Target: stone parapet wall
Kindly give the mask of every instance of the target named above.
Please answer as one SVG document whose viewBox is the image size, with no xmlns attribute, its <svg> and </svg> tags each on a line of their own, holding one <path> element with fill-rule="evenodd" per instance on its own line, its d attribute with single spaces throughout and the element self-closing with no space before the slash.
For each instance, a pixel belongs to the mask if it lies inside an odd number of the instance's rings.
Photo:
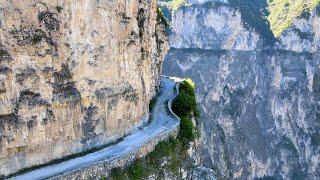
<svg viewBox="0 0 320 180">
<path fill-rule="evenodd" d="M 85 179 L 90 178 L 97 179 L 101 177 L 102 176 L 107 177 L 112 169 L 118 167 L 124 167 L 129 165 L 136 159 L 145 156 L 149 153 L 153 151 L 156 145 L 160 142 L 166 140 L 171 136 L 176 137 L 179 131 L 179 123 L 177 123 L 175 127 L 173 129 L 169 130 L 157 135 L 158 136 L 154 137 L 140 147 L 138 147 L 129 152 L 118 157 L 115 157 L 111 159 L 107 159 L 103 161 L 95 163 L 87 167 L 80 167 L 77 169 L 51 178 L 49 178 L 54 180 L 59 179 Z"/>
</svg>

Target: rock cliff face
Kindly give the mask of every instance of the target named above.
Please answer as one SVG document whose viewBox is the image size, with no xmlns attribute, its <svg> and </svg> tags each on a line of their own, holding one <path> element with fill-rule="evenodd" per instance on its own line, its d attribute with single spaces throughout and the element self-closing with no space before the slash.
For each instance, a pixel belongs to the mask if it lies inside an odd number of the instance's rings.
<svg viewBox="0 0 320 180">
<path fill-rule="evenodd" d="M 211 49 L 218 50 L 222 49 L 229 50 L 254 50 L 262 46 L 262 40 L 256 32 L 252 31 L 247 31 L 241 19 L 241 14 L 238 10 L 226 5 L 207 2 L 208 3 L 196 4 L 191 4 L 193 5 L 183 7 L 173 14 L 172 23 L 173 29 L 170 38 L 170 46 L 173 48 L 190 48 Z"/>
<path fill-rule="evenodd" d="M 241 12 L 227 4 L 215 6 L 210 3 L 199 4 L 198 3 L 180 9 L 174 13 L 170 38 L 171 48 L 164 64 L 164 74 L 185 77 L 191 77 L 197 85 L 197 93 L 201 114 L 201 134 L 199 150 L 201 164 L 208 168 L 213 169 L 217 178 L 247 179 L 269 177 L 280 179 L 320 179 L 320 147 L 319 84 L 320 80 L 319 25 L 319 10 L 313 10 L 308 18 L 297 18 L 293 26 L 282 34 L 273 47 L 264 45 L 265 40 L 262 35 L 243 21 Z"/>
<path fill-rule="evenodd" d="M 157 23 L 157 7 L 156 0 L 149 1 L 145 0 L 111 1 L 106 0 L 94 1 L 74 1 L 46 0 L 10 1 L 0 0 L 0 7 L 0 134 L 0 175 L 7 175 L 24 168 L 48 162 L 52 160 L 76 153 L 111 142 L 130 133 L 148 121 L 148 105 L 151 98 L 155 95 L 160 76 L 162 60 L 167 49 L 167 43 L 163 31 L 163 26 Z"/>
<path fill-rule="evenodd" d="M 298 52 L 302 52 L 319 53 L 320 51 L 320 7 L 317 7 L 312 13 L 305 16 L 300 17 L 295 20 L 292 26 L 284 32 L 282 34 L 280 37 L 280 46 L 281 48 L 286 50 Z"/>
</svg>

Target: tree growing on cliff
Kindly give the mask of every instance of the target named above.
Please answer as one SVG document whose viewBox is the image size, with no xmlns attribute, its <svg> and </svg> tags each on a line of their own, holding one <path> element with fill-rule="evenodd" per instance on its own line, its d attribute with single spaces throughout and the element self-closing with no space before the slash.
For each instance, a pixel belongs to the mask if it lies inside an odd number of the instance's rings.
<svg viewBox="0 0 320 180">
<path fill-rule="evenodd" d="M 178 96 L 174 102 L 172 106 L 173 110 L 178 116 L 182 117 L 186 117 L 190 116 L 190 113 L 193 113 L 197 118 L 199 115 L 197 108 L 195 90 L 195 86 L 191 79 L 187 79 L 183 81 L 180 86 L 180 92 Z"/>
<path fill-rule="evenodd" d="M 164 177 L 164 171 L 168 171 L 174 175 L 179 176 L 181 167 L 184 167 L 182 162 L 187 161 L 186 155 L 191 143 L 196 137 L 196 130 L 194 125 L 191 119 L 194 118 L 195 114 L 198 114 L 197 109 L 196 102 L 195 89 L 195 85 L 192 81 L 187 79 L 182 82 L 179 89 L 180 93 L 174 101 L 173 104 L 173 110 L 180 118 L 180 130 L 177 136 L 177 138 L 171 137 L 167 140 L 158 143 L 155 147 L 154 151 L 150 152 L 146 157 L 141 158 L 137 160 L 130 166 L 123 169 L 116 168 L 111 171 L 110 177 L 112 180 L 133 179 L 142 179 L 150 175 L 156 175 L 160 180 L 163 175 Z"/>
</svg>

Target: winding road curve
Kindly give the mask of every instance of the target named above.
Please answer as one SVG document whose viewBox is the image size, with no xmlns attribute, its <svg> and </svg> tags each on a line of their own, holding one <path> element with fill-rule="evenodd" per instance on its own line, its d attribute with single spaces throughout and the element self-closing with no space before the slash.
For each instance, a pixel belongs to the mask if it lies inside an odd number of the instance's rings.
<svg viewBox="0 0 320 180">
<path fill-rule="evenodd" d="M 151 123 L 141 129 L 126 137 L 121 141 L 114 145 L 109 146 L 103 149 L 96 152 L 92 153 L 56 164 L 34 170 L 18 176 L 13 177 L 10 179 L 24 180 L 37 179 L 44 179 L 59 175 L 67 172 L 85 168 L 91 165 L 102 162 L 119 158 L 125 154 L 130 152 L 137 151 L 146 143 L 150 142 L 150 140 L 156 138 L 161 134 L 170 132 L 178 128 L 179 124 L 179 119 L 173 112 L 171 108 L 172 101 L 176 97 L 179 92 L 178 89 L 179 85 L 178 81 L 167 77 L 163 77 L 161 84 L 161 90 L 157 100 L 156 104 L 152 112 L 152 119 Z M 168 106 L 170 112 L 169 114 L 167 110 Z M 168 100 L 168 105 L 166 103 Z"/>
</svg>

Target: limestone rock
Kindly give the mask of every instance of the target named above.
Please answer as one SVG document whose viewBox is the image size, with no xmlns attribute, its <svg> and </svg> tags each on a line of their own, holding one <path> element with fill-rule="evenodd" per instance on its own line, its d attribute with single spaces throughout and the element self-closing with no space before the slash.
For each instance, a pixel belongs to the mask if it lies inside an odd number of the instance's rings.
<svg viewBox="0 0 320 180">
<path fill-rule="evenodd" d="M 168 47 L 164 33 L 164 27 L 157 23 L 156 1 L 142 0 L 114 1 L 107 0 L 89 1 L 36 0 L 18 1 L 12 1 L 0 0 L 0 7 L 0 141 L 0 175 L 7 175 L 24 168 L 44 163 L 111 142 L 130 133 L 147 122 L 149 101 L 155 95 L 159 82 L 162 62 Z"/>
<path fill-rule="evenodd" d="M 173 12 L 172 28 L 169 40 L 170 40 L 170 48 L 182 48 L 203 49 L 218 50 L 222 49 L 229 50 L 255 50 L 262 47 L 263 41 L 259 34 L 252 29 L 248 30 L 243 23 L 240 11 L 229 6 L 209 1 L 202 4 L 195 4 L 188 6 L 181 7 L 177 12 Z"/>
<path fill-rule="evenodd" d="M 307 52 L 312 53 L 319 52 L 320 50 L 320 7 L 315 8 L 311 13 L 307 13 L 306 16 L 303 16 L 296 19 L 291 27 L 283 32 L 280 37 L 280 47 L 283 49 L 291 51 L 300 52 Z"/>
<path fill-rule="evenodd" d="M 219 179 L 245 179 L 264 178 L 287 179 L 320 179 L 320 121 L 319 92 L 320 88 L 319 23 L 319 9 L 313 11 L 308 18 L 297 18 L 292 27 L 285 31 L 273 47 L 264 46 L 263 40 L 255 30 L 247 26 L 243 26 L 242 14 L 238 10 L 227 5 L 213 6 L 208 7 L 209 3 L 181 7 L 173 16 L 172 34 L 169 35 L 172 48 L 169 52 L 163 67 L 165 75 L 192 78 L 197 86 L 197 94 L 198 102 L 201 113 L 200 124 L 201 133 L 200 144 L 197 150 L 199 155 L 199 164 L 212 170 L 203 169 L 199 166 L 195 170 L 199 174 L 211 171 Z"/>
</svg>

